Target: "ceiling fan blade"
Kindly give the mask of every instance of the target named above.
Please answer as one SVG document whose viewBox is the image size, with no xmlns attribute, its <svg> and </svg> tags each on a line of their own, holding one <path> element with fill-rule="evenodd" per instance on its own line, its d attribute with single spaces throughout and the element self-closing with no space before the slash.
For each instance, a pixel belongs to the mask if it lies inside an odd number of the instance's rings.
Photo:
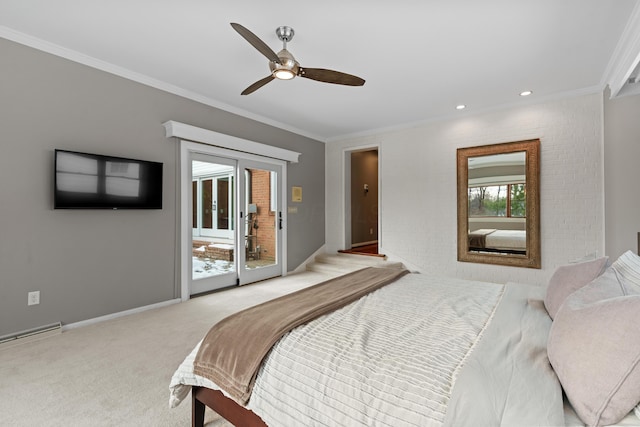
<svg viewBox="0 0 640 427">
<path fill-rule="evenodd" d="M 276 53 L 265 43 L 253 33 L 242 25 L 235 23 L 229 24 L 244 38 L 255 48 L 266 57 L 271 61 L 275 62 L 280 64 L 281 62 Z"/>
<path fill-rule="evenodd" d="M 242 95 L 247 95 L 252 93 L 263 86 L 272 81 L 274 77 L 270 75 L 254 83 L 245 89 L 241 94 Z"/>
<path fill-rule="evenodd" d="M 359 77 L 341 72 L 331 70 L 316 68 L 306 68 L 300 67 L 298 76 L 307 78 L 323 82 L 337 84 L 353 86 L 364 86 L 365 80 Z"/>
</svg>

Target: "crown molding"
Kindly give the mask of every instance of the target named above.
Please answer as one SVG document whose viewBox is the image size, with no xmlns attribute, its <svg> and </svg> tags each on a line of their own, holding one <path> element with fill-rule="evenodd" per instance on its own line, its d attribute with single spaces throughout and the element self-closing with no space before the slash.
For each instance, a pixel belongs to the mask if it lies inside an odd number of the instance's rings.
<svg viewBox="0 0 640 427">
<path fill-rule="evenodd" d="M 325 142 L 324 138 L 285 124 L 218 101 L 191 91 L 125 68 L 110 63 L 82 53 L 12 29 L 5 26 L 0 25 L 0 37 L 68 60 L 78 63 L 169 93 L 201 103 L 205 105 L 250 119 L 289 132 L 322 142 Z"/>
<path fill-rule="evenodd" d="M 614 98 L 619 95 L 621 91 L 627 82 L 631 74 L 640 62 L 640 2 L 636 4 L 633 10 L 606 69 L 603 78 L 602 87 L 608 85 L 611 92 L 610 97 Z"/>
</svg>

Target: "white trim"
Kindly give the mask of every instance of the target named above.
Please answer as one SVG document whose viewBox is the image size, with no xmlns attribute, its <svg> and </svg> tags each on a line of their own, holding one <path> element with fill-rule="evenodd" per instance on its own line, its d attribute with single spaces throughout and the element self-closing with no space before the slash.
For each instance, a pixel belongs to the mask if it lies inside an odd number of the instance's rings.
<svg viewBox="0 0 640 427">
<path fill-rule="evenodd" d="M 351 151 L 348 149 L 343 149 L 341 158 L 342 162 L 342 195 L 341 199 L 342 203 L 343 224 L 342 231 L 343 235 L 342 242 L 342 246 L 337 249 L 350 249 L 352 241 L 352 230 L 351 225 L 352 221 L 351 202 Z"/>
<path fill-rule="evenodd" d="M 634 69 L 640 62 L 640 3 L 637 3 L 617 44 L 603 77 L 603 86 L 609 85 L 611 91 L 610 98 L 614 98 L 619 95 Z"/>
<path fill-rule="evenodd" d="M 240 138 L 174 121 L 168 121 L 162 124 L 165 128 L 167 138 L 174 137 L 197 142 L 241 152 L 297 163 L 300 153 Z"/>
<path fill-rule="evenodd" d="M 324 142 L 324 138 L 289 125 L 216 100 L 192 91 L 110 63 L 82 53 L 12 29 L 8 27 L 0 25 L 0 37 L 47 53 L 112 74 L 169 93 L 179 96 L 234 114 L 313 139 Z"/>
<path fill-rule="evenodd" d="M 187 226 L 190 220 L 191 195 L 191 191 L 185 188 L 185 183 L 192 182 L 191 157 L 186 143 L 179 143 L 179 162 L 180 166 L 179 170 L 180 180 L 177 186 L 178 191 L 180 195 L 177 209 L 180 213 L 180 220 L 177 226 L 177 233 L 179 241 L 179 252 L 177 255 L 180 267 L 179 276 L 180 297 L 183 302 L 190 299 L 190 291 L 189 287 L 192 268 L 190 259 L 184 255 L 192 249 L 189 246 L 193 236 L 186 235 Z M 194 143 L 189 143 L 195 145 Z"/>
<path fill-rule="evenodd" d="M 62 332 L 81 327 L 83 327 L 114 319 L 121 317 L 139 313 L 150 310 L 160 308 L 182 302 L 180 299 L 173 299 L 162 302 L 135 308 L 94 318 L 81 321 L 65 325 L 61 327 Z"/>
<path fill-rule="evenodd" d="M 600 168 L 601 178 L 600 182 L 601 188 L 600 193 L 602 196 L 600 210 L 602 218 L 601 227 L 602 238 L 601 241 L 600 248 L 595 250 L 594 259 L 596 258 L 598 253 L 602 254 L 606 254 L 606 231 L 607 227 L 606 208 L 606 201 L 605 162 L 605 131 L 604 127 L 605 117 L 604 118 L 605 102 L 604 97 L 600 97 L 600 128 Z"/>
</svg>

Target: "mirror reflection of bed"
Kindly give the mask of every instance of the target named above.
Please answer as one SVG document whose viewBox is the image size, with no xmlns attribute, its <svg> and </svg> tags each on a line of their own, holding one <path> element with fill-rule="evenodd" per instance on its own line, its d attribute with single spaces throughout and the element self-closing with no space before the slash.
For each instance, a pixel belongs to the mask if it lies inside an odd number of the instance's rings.
<svg viewBox="0 0 640 427">
<path fill-rule="evenodd" d="M 526 230 L 520 230 L 488 229 L 484 228 L 469 231 L 469 251 L 514 254 L 526 255 Z"/>
</svg>

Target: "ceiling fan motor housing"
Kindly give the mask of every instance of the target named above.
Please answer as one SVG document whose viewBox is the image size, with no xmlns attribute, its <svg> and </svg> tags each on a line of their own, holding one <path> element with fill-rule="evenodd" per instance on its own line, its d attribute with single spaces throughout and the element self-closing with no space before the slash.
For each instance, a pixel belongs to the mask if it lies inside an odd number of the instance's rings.
<svg viewBox="0 0 640 427">
<path fill-rule="evenodd" d="M 277 78 L 284 79 L 290 79 L 298 75 L 299 69 L 299 64 L 288 50 L 282 49 L 277 55 L 282 63 L 279 64 L 270 60 L 269 65 L 272 75 Z M 290 77 L 286 76 L 288 73 Z"/>
</svg>

